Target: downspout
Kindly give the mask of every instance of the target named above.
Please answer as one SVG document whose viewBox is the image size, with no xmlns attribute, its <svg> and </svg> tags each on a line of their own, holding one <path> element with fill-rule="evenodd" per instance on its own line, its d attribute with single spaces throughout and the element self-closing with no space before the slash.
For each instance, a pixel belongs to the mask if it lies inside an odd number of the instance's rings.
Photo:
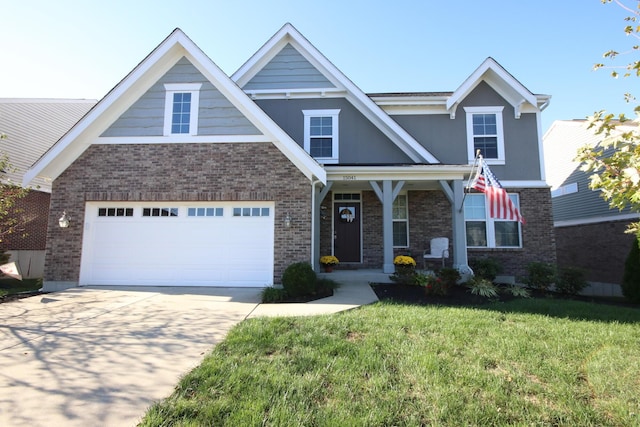
<svg viewBox="0 0 640 427">
<path fill-rule="evenodd" d="M 321 183 L 321 181 L 316 179 L 312 181 L 312 185 L 311 190 L 312 190 L 311 199 L 312 204 L 311 209 L 311 232 L 310 241 L 311 245 L 310 258 L 310 265 L 314 267 L 315 271 L 315 262 L 316 258 L 315 251 L 315 239 L 316 217 L 316 198 L 315 194 L 316 188 L 316 184 Z"/>
</svg>

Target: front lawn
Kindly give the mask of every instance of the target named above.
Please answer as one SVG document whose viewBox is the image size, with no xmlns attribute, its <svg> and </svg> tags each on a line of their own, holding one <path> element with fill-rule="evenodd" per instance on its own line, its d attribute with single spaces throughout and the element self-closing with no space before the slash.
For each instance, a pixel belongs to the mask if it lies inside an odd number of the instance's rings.
<svg viewBox="0 0 640 427">
<path fill-rule="evenodd" d="M 459 426 L 508 425 L 582 425 L 614 426 L 640 425 L 640 309 L 549 299 L 522 299 L 475 308 L 403 305 L 383 302 L 334 315 L 300 318 L 268 318 L 252 319 L 237 325 L 203 362 L 180 382 L 172 396 L 153 406 L 145 416 L 142 425 L 317 426 L 408 426 L 431 425 Z"/>
</svg>

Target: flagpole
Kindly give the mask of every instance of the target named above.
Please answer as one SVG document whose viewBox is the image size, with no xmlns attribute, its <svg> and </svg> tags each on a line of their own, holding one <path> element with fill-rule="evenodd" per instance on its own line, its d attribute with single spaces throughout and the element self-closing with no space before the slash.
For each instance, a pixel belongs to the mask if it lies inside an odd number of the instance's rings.
<svg viewBox="0 0 640 427">
<path fill-rule="evenodd" d="M 466 198 L 467 193 L 470 187 L 471 180 L 474 178 L 474 169 L 475 171 L 479 162 L 479 161 L 482 157 L 480 153 L 481 151 L 482 150 L 478 149 L 475 156 L 474 161 L 472 165 L 469 177 L 467 184 L 463 193 L 463 197 L 459 212 L 462 212 L 462 210 L 464 206 L 464 202 Z"/>
</svg>

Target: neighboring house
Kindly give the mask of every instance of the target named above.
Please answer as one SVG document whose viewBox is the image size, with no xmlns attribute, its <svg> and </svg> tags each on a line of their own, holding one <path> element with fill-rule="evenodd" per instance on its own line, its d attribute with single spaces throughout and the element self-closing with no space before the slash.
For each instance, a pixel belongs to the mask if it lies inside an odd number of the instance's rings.
<svg viewBox="0 0 640 427">
<path fill-rule="evenodd" d="M 6 135 L 6 139 L 0 141 L 0 153 L 7 154 L 10 164 L 16 169 L 4 171 L 4 178 L 18 185 L 22 185 L 22 178 L 25 171 L 80 119 L 98 101 L 92 100 L 60 99 L 28 99 L 0 98 L 0 133 Z M 24 229 L 6 236 L 0 244 L 1 249 L 11 254 L 11 260 L 18 262 L 24 278 L 36 278 L 43 277 L 47 228 L 51 187 L 51 182 L 41 178 L 37 178 L 30 182 L 32 189 L 25 198 L 17 200 L 16 207 L 23 212 Z"/>
<path fill-rule="evenodd" d="M 278 283 L 285 268 L 293 262 L 306 261 L 316 266 L 321 255 L 336 254 L 343 267 L 380 269 L 391 274 L 395 253 L 411 253 L 419 260 L 432 237 L 449 237 L 452 266 L 466 266 L 470 257 L 492 256 L 502 261 L 506 274 L 523 275 L 528 261 L 556 262 L 550 196 L 543 171 L 540 115 L 551 97 L 532 93 L 489 57 L 453 92 L 442 93 L 364 94 L 289 23 L 285 25 L 229 79 L 180 29 L 176 29 L 27 172 L 25 182 L 44 175 L 53 181 L 44 287 L 51 289 L 82 285 L 265 286 Z M 483 193 L 464 194 L 476 148 L 481 148 L 487 161 L 527 220 L 527 225 L 488 218 Z M 63 211 L 72 219 L 68 229 L 56 226 Z"/>
<path fill-rule="evenodd" d="M 601 197 L 600 191 L 595 191 L 589 188 L 590 174 L 582 171 L 579 163 L 574 160 L 580 147 L 587 145 L 597 146 L 604 138 L 589 129 L 587 120 L 563 120 L 554 122 L 544 136 L 545 165 L 547 170 L 547 181 L 551 186 L 554 223 L 557 245 L 557 258 L 559 266 L 584 268 L 587 272 L 587 279 L 594 282 L 621 284 L 625 260 L 635 236 L 624 233 L 629 222 L 637 221 L 638 215 L 628 210 L 610 209 L 608 202 Z M 627 125 L 617 127 L 621 131 L 629 130 Z"/>
</svg>

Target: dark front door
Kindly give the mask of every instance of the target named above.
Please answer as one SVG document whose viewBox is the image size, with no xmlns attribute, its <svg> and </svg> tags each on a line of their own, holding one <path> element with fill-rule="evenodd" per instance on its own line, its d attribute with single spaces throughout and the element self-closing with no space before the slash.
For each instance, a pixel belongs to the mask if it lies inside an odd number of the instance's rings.
<svg viewBox="0 0 640 427">
<path fill-rule="evenodd" d="M 361 263 L 361 224 L 360 203 L 344 202 L 336 201 L 334 204 L 334 254 L 342 264 L 350 262 L 357 263 Z"/>
</svg>

